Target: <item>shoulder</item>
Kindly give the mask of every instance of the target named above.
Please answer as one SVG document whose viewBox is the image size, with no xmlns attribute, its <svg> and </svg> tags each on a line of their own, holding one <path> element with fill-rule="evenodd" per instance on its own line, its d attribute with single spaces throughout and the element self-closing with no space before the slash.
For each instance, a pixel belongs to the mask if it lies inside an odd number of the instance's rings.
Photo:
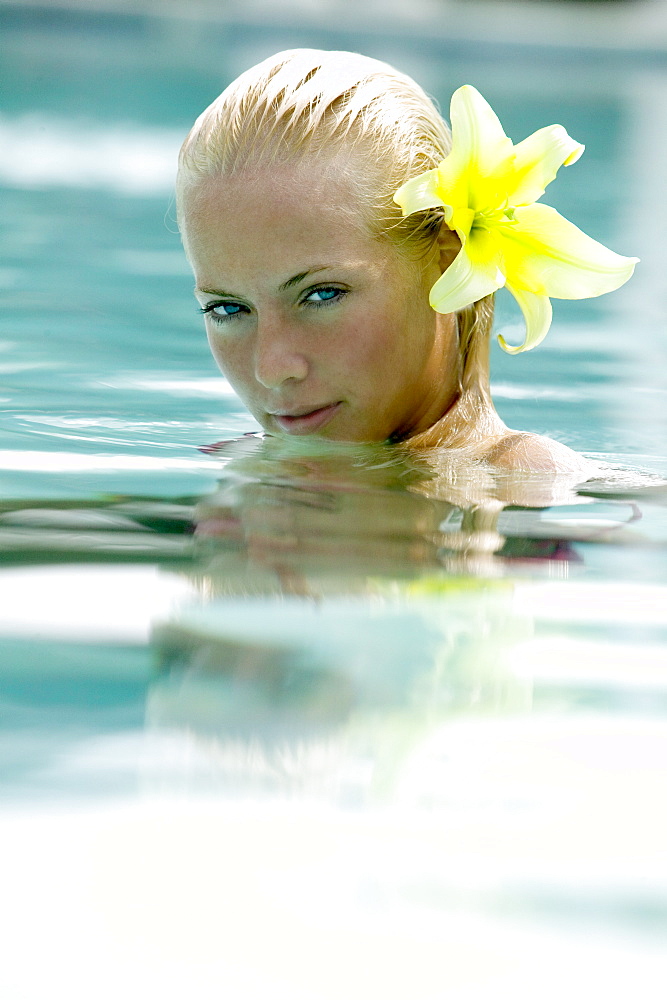
<svg viewBox="0 0 667 1000">
<path fill-rule="evenodd" d="M 557 474 L 581 475 L 582 480 L 591 476 L 596 469 L 595 464 L 559 442 L 540 435 L 524 432 L 508 431 L 501 439 L 494 442 L 486 451 L 484 457 L 491 465 L 501 469 L 520 472 L 537 472 Z"/>
</svg>

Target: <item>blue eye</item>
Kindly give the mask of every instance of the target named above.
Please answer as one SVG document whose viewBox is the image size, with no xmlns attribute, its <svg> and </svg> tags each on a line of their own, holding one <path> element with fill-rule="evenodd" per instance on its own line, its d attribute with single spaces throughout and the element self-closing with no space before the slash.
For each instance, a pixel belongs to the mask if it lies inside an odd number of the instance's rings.
<svg viewBox="0 0 667 1000">
<path fill-rule="evenodd" d="M 232 302 L 211 302 L 199 310 L 202 314 L 210 316 L 214 322 L 224 322 L 237 316 L 242 313 L 248 311 L 245 307 L 238 303 Z"/>
<path fill-rule="evenodd" d="M 322 287 L 313 290 L 306 295 L 304 302 L 317 306 L 325 305 L 333 302 L 342 297 L 346 294 L 344 290 L 336 287 Z"/>
</svg>

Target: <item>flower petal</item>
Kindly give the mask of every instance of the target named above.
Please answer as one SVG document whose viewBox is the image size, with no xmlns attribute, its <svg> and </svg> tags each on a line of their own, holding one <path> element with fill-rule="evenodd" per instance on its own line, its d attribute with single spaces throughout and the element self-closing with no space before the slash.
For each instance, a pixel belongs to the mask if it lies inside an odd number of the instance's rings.
<svg viewBox="0 0 667 1000">
<path fill-rule="evenodd" d="M 506 281 L 500 266 L 501 259 L 497 239 L 491 234 L 484 231 L 478 232 L 474 231 L 450 266 L 443 273 L 430 291 L 430 306 L 439 313 L 448 313 L 460 310 L 502 287 Z"/>
<path fill-rule="evenodd" d="M 401 209 L 404 216 L 436 207 L 446 205 L 440 194 L 438 185 L 439 175 L 438 169 L 434 168 L 406 181 L 396 192 L 394 196 L 394 201 Z"/>
<path fill-rule="evenodd" d="M 517 209 L 515 214 L 516 224 L 503 227 L 501 239 L 508 283 L 538 294 L 567 299 L 577 299 L 597 296 L 618 288 L 631 277 L 637 259 L 617 254 L 586 235 L 552 208 L 541 204 L 536 204 Z"/>
<path fill-rule="evenodd" d="M 507 198 L 502 183 L 507 180 L 507 171 L 511 163 L 513 144 L 506 135 L 498 118 L 488 103 L 474 87 L 466 84 L 453 93 L 450 109 L 453 142 L 451 155 L 440 165 L 440 192 L 456 181 L 466 183 L 468 197 L 464 200 L 456 198 L 455 203 L 463 203 L 476 211 L 500 205 Z"/>
<path fill-rule="evenodd" d="M 582 154 L 585 147 L 571 138 L 565 129 L 559 125 L 553 125 L 540 129 L 514 147 L 514 189 L 510 196 L 510 204 L 514 206 L 530 205 L 543 195 L 547 185 L 554 179 L 560 166 L 573 164 Z"/>
<path fill-rule="evenodd" d="M 506 287 L 516 299 L 523 313 L 526 325 L 526 335 L 523 344 L 515 346 L 509 345 L 501 334 L 497 337 L 500 345 L 507 353 L 516 354 L 533 348 L 541 342 L 548 332 L 552 319 L 552 309 L 550 299 L 546 296 L 536 294 L 527 290 L 518 288 L 508 283 Z"/>
</svg>

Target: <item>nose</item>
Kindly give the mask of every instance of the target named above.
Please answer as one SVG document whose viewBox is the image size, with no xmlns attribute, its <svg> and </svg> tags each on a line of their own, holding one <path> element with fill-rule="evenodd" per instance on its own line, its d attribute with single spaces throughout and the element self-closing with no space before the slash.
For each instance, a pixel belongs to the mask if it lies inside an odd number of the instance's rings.
<svg viewBox="0 0 667 1000">
<path fill-rule="evenodd" d="M 257 330 L 255 350 L 255 377 L 265 388 L 274 389 L 279 387 L 289 380 L 304 381 L 310 369 L 308 359 L 300 348 L 295 330 L 287 322 L 276 320 L 260 324 Z"/>
</svg>

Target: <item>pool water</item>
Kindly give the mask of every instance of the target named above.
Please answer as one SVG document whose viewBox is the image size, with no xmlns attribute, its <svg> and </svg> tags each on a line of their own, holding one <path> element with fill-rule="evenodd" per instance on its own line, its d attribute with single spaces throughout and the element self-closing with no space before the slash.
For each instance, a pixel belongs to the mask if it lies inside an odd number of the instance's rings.
<svg viewBox="0 0 667 1000">
<path fill-rule="evenodd" d="M 492 369 L 497 407 L 508 425 L 547 433 L 594 458 L 600 471 L 587 485 L 550 477 L 502 475 L 451 454 L 438 461 L 397 448 L 264 440 L 209 358 L 173 218 L 173 161 L 193 116 L 241 69 L 277 48 L 299 44 L 358 48 L 353 26 L 329 33 L 234 27 L 178 19 L 27 12 L 10 4 L 1 10 L 0 315 L 0 737 L 2 996 L 34 1000 L 61 988 L 69 998 L 154 995 L 217 998 L 457 997 L 663 996 L 667 915 L 667 561 L 664 322 L 660 184 L 664 67 L 635 53 L 571 66 L 572 52 L 487 48 L 416 36 L 408 54 L 390 27 L 364 37 L 364 51 L 400 63 L 442 101 L 463 81 L 479 86 L 516 140 L 555 118 L 588 147 L 583 161 L 560 176 L 548 201 L 602 241 L 643 259 L 635 280 L 613 296 L 585 303 L 556 303 L 554 328 L 538 352 L 510 359 L 494 347 Z M 500 295 L 498 328 L 515 338 L 519 319 Z"/>
</svg>

